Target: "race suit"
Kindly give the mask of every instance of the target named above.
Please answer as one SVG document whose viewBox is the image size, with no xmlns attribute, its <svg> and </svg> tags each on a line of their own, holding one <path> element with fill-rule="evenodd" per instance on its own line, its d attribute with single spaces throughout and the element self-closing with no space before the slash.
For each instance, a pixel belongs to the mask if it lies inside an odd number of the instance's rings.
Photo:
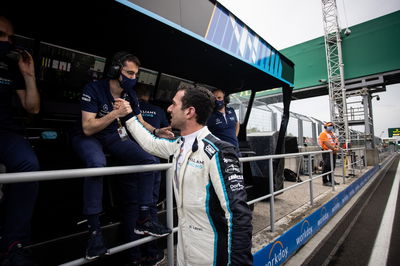
<svg viewBox="0 0 400 266">
<path fill-rule="evenodd" d="M 251 221 L 252 217 L 251 212 L 246 202 L 246 195 L 243 177 L 241 173 L 238 159 L 233 146 L 214 137 L 205 126 L 199 133 L 190 150 L 185 157 L 177 177 L 173 182 L 179 220 L 177 256 L 178 265 L 252 265 L 251 245 L 252 227 Z M 156 156 L 168 159 L 171 155 L 174 168 L 176 174 L 176 164 L 182 142 L 181 138 L 172 140 L 155 137 L 134 117 L 126 122 L 127 129 L 141 146 L 148 152 Z"/>
</svg>

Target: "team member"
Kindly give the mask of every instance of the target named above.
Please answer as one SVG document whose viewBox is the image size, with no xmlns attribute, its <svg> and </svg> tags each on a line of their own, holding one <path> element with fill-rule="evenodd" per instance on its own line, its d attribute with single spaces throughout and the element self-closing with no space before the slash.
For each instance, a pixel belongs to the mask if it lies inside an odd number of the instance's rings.
<svg viewBox="0 0 400 266">
<path fill-rule="evenodd" d="M 73 133 L 72 144 L 76 152 L 87 167 L 106 167 L 106 160 L 103 149 L 119 160 L 122 165 L 133 165 L 154 164 L 154 158 L 143 150 L 136 142 L 129 138 L 124 126 L 126 120 L 135 114 L 150 132 L 156 129 L 142 120 L 137 98 L 134 88 L 140 63 L 137 57 L 127 52 L 119 52 L 113 56 L 108 74 L 108 78 L 90 83 L 83 90 L 81 101 L 81 108 L 82 118 L 77 130 Z M 115 179 L 120 183 L 123 214 L 122 227 L 127 241 L 132 241 L 138 238 L 137 234 L 149 234 L 155 236 L 164 236 L 172 231 L 151 219 L 149 208 L 153 201 L 152 195 L 154 179 L 153 172 L 148 172 L 122 176 Z M 86 177 L 84 183 L 84 205 L 83 212 L 87 216 L 90 236 L 86 252 L 86 259 L 92 259 L 108 253 L 100 228 L 99 215 L 102 211 L 102 203 L 103 181 L 102 177 Z M 130 259 L 133 263 L 140 259 L 137 247 L 130 251 Z M 157 132 L 163 134 L 162 129 Z M 124 98 L 123 102 L 118 100 Z M 139 206 L 138 212 L 136 202 Z"/>
<path fill-rule="evenodd" d="M 322 150 L 332 150 L 333 152 L 333 170 L 334 170 L 336 166 L 336 162 L 337 152 L 339 150 L 337 137 L 335 135 L 333 131 L 334 127 L 334 126 L 332 122 L 328 122 L 324 124 L 324 126 L 325 130 L 319 134 L 318 142 Z M 330 153 L 323 153 L 322 155 L 324 164 L 323 167 L 323 174 L 328 172 L 331 171 Z M 332 178 L 332 174 L 327 174 L 329 175 L 323 175 L 322 177 L 323 181 L 323 185 L 328 186 L 332 186 L 332 183 L 334 179 Z M 339 185 L 339 183 L 335 181 L 335 185 Z"/>
<path fill-rule="evenodd" d="M 143 84 L 139 84 L 135 87 L 139 101 L 140 111 L 144 121 L 145 121 L 155 128 L 161 128 L 168 127 L 169 123 L 164 110 L 158 106 L 149 103 L 151 92 L 150 88 Z M 163 259 L 164 255 L 163 251 L 158 248 L 156 241 L 152 241 L 151 243 L 145 244 L 142 250 L 142 264 L 151 265 L 155 264 Z M 153 198 L 153 202 L 150 208 L 151 215 L 154 221 L 158 221 L 157 209 L 157 205 L 159 198 L 160 187 L 161 181 L 161 171 L 154 171 Z M 154 157 L 155 163 L 160 163 L 160 159 L 158 157 Z"/>
<path fill-rule="evenodd" d="M 222 140 L 226 141 L 230 143 L 239 149 L 239 143 L 237 137 L 239 133 L 240 127 L 236 114 L 233 108 L 227 107 L 225 101 L 225 93 L 221 89 L 217 89 L 213 91 L 215 98 L 215 109 L 211 115 L 207 122 L 207 126 L 211 132 L 213 134 Z"/>
<path fill-rule="evenodd" d="M 251 212 L 246 202 L 246 193 L 237 155 L 234 146 L 218 139 L 212 135 L 205 125 L 207 120 L 213 109 L 215 98 L 208 90 L 200 88 L 180 88 L 177 92 L 168 109 L 171 115 L 171 126 L 181 131 L 182 137 L 172 140 L 154 137 L 151 133 L 142 126 L 138 117 L 134 117 L 127 121 L 127 128 L 142 147 L 147 151 L 162 158 L 172 157 L 175 172 L 174 183 L 173 181 L 179 221 L 177 257 L 178 265 L 252 265 L 251 244 L 252 231 L 251 218 Z"/>
<path fill-rule="evenodd" d="M 0 163 L 4 164 L 8 173 L 20 172 L 39 171 L 39 165 L 38 160 L 29 143 L 23 136 L 23 127 L 13 120 L 12 100 L 16 93 L 22 106 L 28 113 L 37 114 L 40 109 L 40 97 L 36 85 L 34 66 L 33 60 L 30 54 L 24 50 L 16 50 L 12 43 L 13 31 L 12 23 L 4 17 L 0 17 Z M 21 248 L 29 242 L 30 236 L 31 222 L 38 191 L 38 182 L 26 182 L 22 183 L 12 183 L 4 186 L 4 207 L 2 232 L 0 242 L 0 262 L 4 265 L 23 265 L 35 265 L 30 259 L 28 251 Z"/>
</svg>

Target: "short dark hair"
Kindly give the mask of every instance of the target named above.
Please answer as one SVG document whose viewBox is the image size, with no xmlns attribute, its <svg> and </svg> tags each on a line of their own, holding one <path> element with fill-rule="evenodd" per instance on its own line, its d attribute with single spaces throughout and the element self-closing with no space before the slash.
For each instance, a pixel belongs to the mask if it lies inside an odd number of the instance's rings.
<svg viewBox="0 0 400 266">
<path fill-rule="evenodd" d="M 218 88 L 214 88 L 212 91 L 212 93 L 214 93 L 218 91 L 220 91 L 225 95 L 226 95 L 225 91 L 222 89 Z"/>
<path fill-rule="evenodd" d="M 141 66 L 139 59 L 134 55 L 126 51 L 122 51 L 115 53 L 112 58 L 112 65 L 119 65 L 124 66 L 127 61 L 132 62 L 134 62 L 139 68 Z"/>
<path fill-rule="evenodd" d="M 145 84 L 141 83 L 137 83 L 135 87 L 135 90 L 138 97 L 143 96 L 150 96 L 152 91 L 152 89 L 150 85 Z"/>
<path fill-rule="evenodd" d="M 212 90 L 212 93 L 214 93 L 218 91 L 222 92 L 224 95 L 224 100 L 225 106 L 229 104 L 230 102 L 230 96 L 226 94 L 228 93 L 224 92 L 226 91 L 220 88 L 216 88 Z"/>
<path fill-rule="evenodd" d="M 196 111 L 196 122 L 202 125 L 206 125 L 207 121 L 209 117 L 213 111 L 215 104 L 215 97 L 208 89 L 200 87 L 194 88 L 196 87 L 183 87 L 178 89 L 178 91 L 182 90 L 185 92 L 181 100 L 182 102 L 182 110 L 190 107 L 194 107 Z"/>
<path fill-rule="evenodd" d="M 138 58 L 132 54 L 126 51 L 121 51 L 116 53 L 115 53 L 112 57 L 110 61 L 111 62 L 109 66 L 108 67 L 107 77 L 113 79 L 117 79 L 120 75 L 121 70 L 125 65 L 127 61 L 134 62 L 139 68 L 140 66 L 140 62 Z"/>
</svg>

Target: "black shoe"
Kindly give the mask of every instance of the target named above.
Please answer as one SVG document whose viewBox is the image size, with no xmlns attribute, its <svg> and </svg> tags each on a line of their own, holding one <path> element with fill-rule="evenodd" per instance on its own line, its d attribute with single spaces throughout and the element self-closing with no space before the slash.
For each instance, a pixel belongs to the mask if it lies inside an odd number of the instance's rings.
<svg viewBox="0 0 400 266">
<path fill-rule="evenodd" d="M 328 181 L 329 182 L 324 182 L 323 185 L 326 186 L 332 187 L 332 183 Z"/>
<path fill-rule="evenodd" d="M 341 184 L 335 181 L 334 183 L 335 185 L 339 185 Z"/>
<path fill-rule="evenodd" d="M 149 235 L 159 237 L 165 236 L 171 233 L 171 229 L 168 228 L 158 223 L 159 222 L 152 221 L 148 219 L 146 222 L 142 223 L 143 224 L 137 223 L 137 224 L 134 230 L 135 233 L 141 235 Z"/>
<path fill-rule="evenodd" d="M 106 246 L 102 235 L 101 232 L 93 231 L 90 235 L 87 246 L 85 258 L 88 260 L 92 260 L 104 255 L 110 255 L 109 251 Z"/>
<path fill-rule="evenodd" d="M 32 259 L 32 253 L 30 249 L 23 248 L 21 244 L 17 243 L 19 244 L 14 245 L 8 253 L 3 257 L 2 262 L 1 260 L 3 266 L 37 266 L 37 265 Z"/>
</svg>

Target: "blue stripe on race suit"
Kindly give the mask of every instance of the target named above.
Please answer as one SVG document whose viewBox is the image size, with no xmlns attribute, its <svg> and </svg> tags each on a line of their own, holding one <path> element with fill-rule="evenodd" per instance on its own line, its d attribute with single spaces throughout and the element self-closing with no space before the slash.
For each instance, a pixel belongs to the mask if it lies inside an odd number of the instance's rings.
<svg viewBox="0 0 400 266">
<path fill-rule="evenodd" d="M 230 208 L 229 199 L 227 193 L 225 184 L 221 167 L 219 160 L 219 156 L 218 153 L 215 154 L 216 158 L 215 158 L 217 165 L 217 167 L 220 179 L 221 185 L 223 189 L 224 193 L 224 197 L 226 202 L 226 206 L 229 213 L 229 224 L 228 243 L 228 265 L 232 264 L 231 263 L 231 251 L 232 231 L 232 220 L 233 216 L 231 211 Z M 203 140 L 207 142 L 211 145 L 218 151 L 220 150 L 213 144 L 213 143 L 206 139 Z"/>
<path fill-rule="evenodd" d="M 206 197 L 206 211 L 209 221 L 214 232 L 214 260 L 213 265 L 216 265 L 217 260 L 216 255 L 217 257 L 217 251 L 218 235 L 213 221 L 211 216 L 209 207 L 210 189 L 211 184 L 209 183 L 206 187 L 206 192 L 207 190 Z"/>
</svg>

